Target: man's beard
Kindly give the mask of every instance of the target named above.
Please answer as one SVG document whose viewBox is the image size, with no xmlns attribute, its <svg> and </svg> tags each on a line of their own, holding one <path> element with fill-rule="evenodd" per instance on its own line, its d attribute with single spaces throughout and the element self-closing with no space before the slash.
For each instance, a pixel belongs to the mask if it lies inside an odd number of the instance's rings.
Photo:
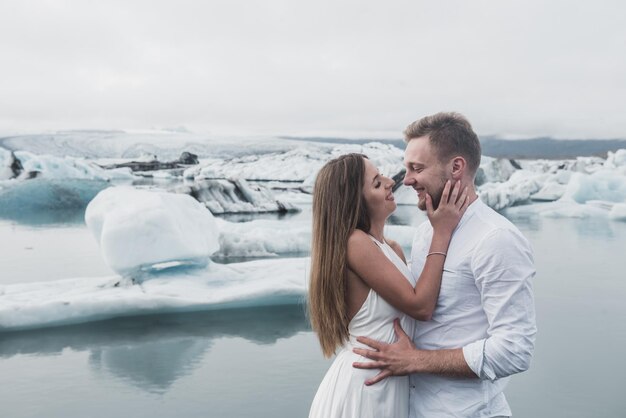
<svg viewBox="0 0 626 418">
<path fill-rule="evenodd" d="M 443 190 L 448 179 L 441 177 L 441 184 L 436 190 L 432 191 L 433 190 L 427 191 L 425 189 L 425 193 L 429 193 L 431 197 L 434 211 L 436 210 L 440 203 L 443 191 Z M 418 208 L 423 211 L 426 211 L 426 198 L 424 195 L 424 199 L 418 201 Z M 452 187 L 450 191 L 452 191 Z"/>
</svg>

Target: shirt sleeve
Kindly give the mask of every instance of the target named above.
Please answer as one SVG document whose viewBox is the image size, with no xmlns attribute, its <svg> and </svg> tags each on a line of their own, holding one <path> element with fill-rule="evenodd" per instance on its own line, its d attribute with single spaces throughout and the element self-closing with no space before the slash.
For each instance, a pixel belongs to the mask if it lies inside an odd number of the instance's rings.
<svg viewBox="0 0 626 418">
<path fill-rule="evenodd" d="M 535 336 L 537 332 L 532 284 L 535 272 L 532 250 L 528 242 L 518 231 L 507 229 L 497 229 L 487 235 L 478 246 L 472 258 L 472 268 L 484 311 L 488 321 L 487 338 L 474 342 L 463 347 L 464 357 L 468 365 L 480 379 L 493 380 L 527 370 L 534 350 Z"/>
</svg>

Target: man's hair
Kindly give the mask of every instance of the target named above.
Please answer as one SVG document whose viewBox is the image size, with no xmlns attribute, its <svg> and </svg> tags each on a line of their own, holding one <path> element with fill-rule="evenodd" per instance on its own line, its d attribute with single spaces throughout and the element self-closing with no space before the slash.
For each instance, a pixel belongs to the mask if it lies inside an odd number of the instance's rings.
<svg viewBox="0 0 626 418">
<path fill-rule="evenodd" d="M 443 162 L 458 155 L 464 157 L 468 165 L 469 170 L 471 174 L 475 174 L 480 164 L 481 154 L 481 147 L 478 137 L 472 128 L 468 120 L 461 114 L 454 112 L 440 112 L 432 115 L 424 117 L 408 125 L 404 132 L 405 141 L 407 144 L 410 140 L 428 135 L 431 145 L 437 154 L 439 161 Z"/>
</svg>

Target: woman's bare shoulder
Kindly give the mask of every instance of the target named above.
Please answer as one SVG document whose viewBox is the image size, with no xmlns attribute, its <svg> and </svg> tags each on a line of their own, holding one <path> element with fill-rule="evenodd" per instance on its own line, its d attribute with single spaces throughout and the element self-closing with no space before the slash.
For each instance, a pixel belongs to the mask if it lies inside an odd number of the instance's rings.
<svg viewBox="0 0 626 418">
<path fill-rule="evenodd" d="M 348 240 L 348 246 L 360 246 L 364 244 L 364 243 L 369 244 L 371 241 L 368 234 L 363 231 L 359 229 L 355 229 L 355 230 L 351 232 L 349 237 Z"/>
</svg>

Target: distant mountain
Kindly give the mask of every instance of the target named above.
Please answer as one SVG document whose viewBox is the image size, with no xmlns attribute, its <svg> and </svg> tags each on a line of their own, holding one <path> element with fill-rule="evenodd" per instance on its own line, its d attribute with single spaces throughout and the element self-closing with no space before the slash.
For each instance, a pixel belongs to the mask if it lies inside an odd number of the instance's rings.
<svg viewBox="0 0 626 418">
<path fill-rule="evenodd" d="M 492 137 L 485 137 L 480 139 L 484 155 L 495 157 L 530 159 L 535 159 L 540 158 L 551 159 L 574 158 L 578 156 L 595 156 L 606 157 L 608 151 L 615 151 L 619 149 L 626 149 L 626 140 L 622 139 L 600 139 L 572 140 L 545 138 L 538 138 L 518 140 L 505 140 Z"/>
<path fill-rule="evenodd" d="M 506 140 L 491 136 L 481 138 L 483 155 L 501 158 L 536 159 L 555 159 L 574 158 L 578 156 L 595 156 L 606 157 L 608 151 L 615 151 L 619 149 L 626 149 L 626 139 L 591 139 L 579 140 L 555 139 L 547 137 L 515 140 Z M 355 139 L 320 137 L 282 137 L 286 139 L 333 143 L 353 143 L 362 144 L 374 141 L 393 145 L 401 149 L 406 148 L 403 139 Z"/>
</svg>

